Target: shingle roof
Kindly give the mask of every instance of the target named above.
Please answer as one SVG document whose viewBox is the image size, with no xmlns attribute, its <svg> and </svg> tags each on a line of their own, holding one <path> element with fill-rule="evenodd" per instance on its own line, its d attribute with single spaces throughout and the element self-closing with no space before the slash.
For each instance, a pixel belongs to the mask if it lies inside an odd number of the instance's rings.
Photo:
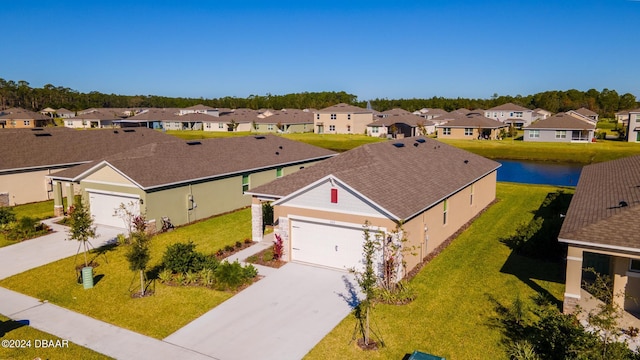
<svg viewBox="0 0 640 360">
<path fill-rule="evenodd" d="M 640 155 L 584 166 L 580 178 L 559 235 L 560 242 L 582 242 L 596 246 L 632 248 L 640 252 L 640 222 L 636 221 L 640 216 Z"/>
<path fill-rule="evenodd" d="M 178 109 L 176 108 L 168 108 L 158 109 L 152 108 L 147 110 L 128 118 L 127 121 L 163 121 L 174 120 L 179 116 L 177 115 Z"/>
<path fill-rule="evenodd" d="M 400 140 L 363 145 L 317 164 L 253 189 L 249 193 L 284 197 L 313 183 L 327 176 L 332 175 L 399 218 L 406 220 L 427 208 L 432 206 L 476 180 L 497 169 L 501 165 L 496 162 L 429 138 L 413 137 Z M 404 147 L 395 147 L 394 143 L 402 143 Z"/>
<path fill-rule="evenodd" d="M 575 110 L 574 111 L 579 114 L 589 117 L 593 116 L 597 116 L 598 114 L 586 108 L 582 107 L 582 108 Z"/>
<path fill-rule="evenodd" d="M 270 135 L 254 136 L 206 139 L 195 141 L 161 142 L 144 145 L 132 150 L 109 156 L 103 159 L 55 173 L 54 178 L 76 180 L 81 174 L 105 161 L 117 169 L 145 189 L 154 188 L 201 179 L 213 178 L 228 174 L 247 172 L 256 169 L 281 166 L 334 156 L 335 152 L 296 141 Z"/>
<path fill-rule="evenodd" d="M 530 109 L 526 108 L 522 106 L 511 103 L 507 103 L 497 106 L 486 110 L 489 111 L 513 111 L 511 110 L 520 111 L 533 111 Z"/>
<path fill-rule="evenodd" d="M 39 167 L 48 167 L 65 164 L 74 164 L 91 161 L 109 155 L 132 149 L 151 142 L 172 141 L 182 141 L 178 138 L 145 128 L 110 130 L 77 130 L 61 127 L 48 127 L 38 131 L 30 129 L 0 129 L 0 173 L 19 169 Z"/>
<path fill-rule="evenodd" d="M 338 104 L 318 110 L 317 113 L 372 113 L 374 111 L 343 103 Z"/>
<path fill-rule="evenodd" d="M 420 116 L 408 112 L 404 113 L 399 113 L 391 114 L 385 117 L 376 119 L 375 121 L 366 126 L 389 126 L 393 124 L 400 123 L 415 127 L 420 123 L 426 126 L 432 125 L 435 123 Z"/>
<path fill-rule="evenodd" d="M 0 114 L 0 119 L 11 120 L 52 120 L 48 117 L 40 113 L 20 108 L 11 108 L 9 109 L 3 110 L 1 116 Z"/>
<path fill-rule="evenodd" d="M 447 122 L 441 125 L 438 125 L 438 127 L 450 127 L 481 128 L 492 129 L 505 127 L 508 126 L 499 121 L 487 118 L 482 115 L 478 113 L 471 112 L 465 115 L 451 113 L 445 116 L 438 118 L 438 120 L 447 120 Z"/>
<path fill-rule="evenodd" d="M 576 118 L 565 113 L 559 113 L 555 115 L 546 119 L 538 120 L 524 128 L 529 129 L 556 129 L 579 130 L 594 130 L 596 126 L 595 124 L 587 121 Z"/>
<path fill-rule="evenodd" d="M 211 107 L 202 104 L 198 104 L 190 107 L 185 108 L 187 109 L 194 110 L 216 110 L 215 108 Z"/>
<path fill-rule="evenodd" d="M 312 112 L 296 109 L 289 109 L 283 110 L 273 111 L 273 115 L 263 118 L 256 118 L 254 121 L 259 124 L 278 124 L 276 123 L 285 124 L 312 124 L 314 121 Z"/>
</svg>

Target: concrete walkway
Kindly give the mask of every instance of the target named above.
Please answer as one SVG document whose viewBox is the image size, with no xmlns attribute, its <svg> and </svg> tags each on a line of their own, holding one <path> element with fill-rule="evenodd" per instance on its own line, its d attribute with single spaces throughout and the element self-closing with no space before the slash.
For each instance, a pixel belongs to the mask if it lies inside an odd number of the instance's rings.
<svg viewBox="0 0 640 360">
<path fill-rule="evenodd" d="M 224 360 L 253 358 L 268 359 L 300 359 L 311 349 L 349 313 L 355 300 L 354 281 L 349 273 L 290 263 L 278 269 L 254 265 L 264 278 L 163 340 L 154 339 L 7 289 L 0 288 L 0 313 L 16 321 L 25 321 L 34 328 L 117 359 L 139 359 L 143 353 L 145 358 L 162 359 L 220 359 Z M 78 250 L 78 242 L 67 240 L 66 227 L 53 224 L 53 219 L 46 222 L 54 228 L 54 233 L 0 249 L 0 279 L 76 254 Z M 272 245 L 272 236 L 265 236 L 265 240 L 229 257 L 229 261 L 240 261 Z M 121 229 L 98 226 L 99 238 L 93 241 L 95 248 L 114 240 Z"/>
</svg>

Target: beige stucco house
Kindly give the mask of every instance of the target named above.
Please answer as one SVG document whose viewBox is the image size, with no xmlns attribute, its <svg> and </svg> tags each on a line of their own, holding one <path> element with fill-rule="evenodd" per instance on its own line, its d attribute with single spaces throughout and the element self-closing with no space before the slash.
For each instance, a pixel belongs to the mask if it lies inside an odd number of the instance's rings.
<svg viewBox="0 0 640 360">
<path fill-rule="evenodd" d="M 54 203 L 58 209 L 62 203 L 62 188 L 66 186 L 79 189 L 87 204 L 96 224 L 118 227 L 125 227 L 123 220 L 114 214 L 120 204 L 131 205 L 130 212 L 145 214 L 146 218 L 160 230 L 162 217 L 169 217 L 174 225 L 181 225 L 251 205 L 251 198 L 243 195 L 246 191 L 335 155 L 332 151 L 271 135 L 152 143 L 51 175 L 54 186 Z"/>
<path fill-rule="evenodd" d="M 616 160 L 584 166 L 579 181 L 558 237 L 559 241 L 568 245 L 566 264 L 566 286 L 564 296 L 564 312 L 569 313 L 574 311 L 581 298 L 581 289 L 584 268 L 593 266 L 599 258 L 601 264 L 598 268 L 612 276 L 615 300 L 623 309 L 633 312 L 640 312 L 640 222 L 636 221 L 640 214 L 640 156 L 634 156 Z"/>
<path fill-rule="evenodd" d="M 0 128 L 15 129 L 43 127 L 54 124 L 51 118 L 40 113 L 20 108 L 12 108 L 0 111 Z"/>
<path fill-rule="evenodd" d="M 363 226 L 367 221 L 373 231 L 392 233 L 400 223 L 407 239 L 403 256 L 406 266 L 405 271 L 409 271 L 477 215 L 495 199 L 497 162 L 424 137 L 414 137 L 398 140 L 364 145 L 338 155 L 323 162 L 249 191 L 252 196 L 253 234 L 254 241 L 262 237 L 262 202 L 272 202 L 277 233 L 284 239 L 285 260 L 308 263 L 340 269 L 356 268 L 362 265 Z"/>
<path fill-rule="evenodd" d="M 627 131 L 626 138 L 628 142 L 640 143 L 640 108 L 632 110 L 629 110 L 627 113 L 625 122 L 627 127 Z"/>
<path fill-rule="evenodd" d="M 441 124 L 436 126 L 438 138 L 447 139 L 464 139 L 468 140 L 481 139 L 495 140 L 500 138 L 500 133 L 501 129 L 507 128 L 508 125 L 496 120 L 490 119 L 479 113 L 471 112 L 464 115 L 460 114 L 451 113 L 437 119 L 439 120 L 446 121 Z"/>
<path fill-rule="evenodd" d="M 396 108 L 380 113 L 376 115 L 373 122 L 367 125 L 367 135 L 375 137 L 386 137 L 388 134 L 394 137 L 408 137 L 431 134 L 435 132 L 435 122 L 414 114 L 405 110 Z"/>
<path fill-rule="evenodd" d="M 511 103 L 508 103 L 490 108 L 484 111 L 484 116 L 488 118 L 496 120 L 506 124 L 513 124 L 515 127 L 519 128 L 530 125 L 535 119 L 534 111 L 519 105 Z"/>
<path fill-rule="evenodd" d="M 366 130 L 367 125 L 374 121 L 374 111 L 343 103 L 342 103 L 318 110 L 314 114 L 314 132 L 321 134 L 364 134 Z"/>
</svg>

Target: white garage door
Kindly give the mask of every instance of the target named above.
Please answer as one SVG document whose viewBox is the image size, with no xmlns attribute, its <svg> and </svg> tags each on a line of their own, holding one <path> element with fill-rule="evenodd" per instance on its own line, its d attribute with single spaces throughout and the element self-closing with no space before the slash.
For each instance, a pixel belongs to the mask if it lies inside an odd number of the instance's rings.
<svg viewBox="0 0 640 360">
<path fill-rule="evenodd" d="M 291 240 L 292 252 L 291 256 L 293 261 L 303 262 L 341 269 L 348 269 L 355 268 L 359 270 L 363 269 L 363 231 L 361 225 L 343 226 L 332 224 L 314 223 L 316 222 L 297 220 L 291 220 L 291 225 L 292 229 L 290 238 Z"/>
<path fill-rule="evenodd" d="M 107 194 L 103 193 L 89 192 L 89 200 L 90 212 L 94 219 L 94 223 L 97 224 L 111 226 L 121 228 L 126 228 L 125 224 L 122 218 L 114 215 L 116 209 L 120 207 L 120 203 L 126 205 L 133 204 L 132 213 L 139 215 L 139 199 L 137 196 L 122 194 Z"/>
</svg>

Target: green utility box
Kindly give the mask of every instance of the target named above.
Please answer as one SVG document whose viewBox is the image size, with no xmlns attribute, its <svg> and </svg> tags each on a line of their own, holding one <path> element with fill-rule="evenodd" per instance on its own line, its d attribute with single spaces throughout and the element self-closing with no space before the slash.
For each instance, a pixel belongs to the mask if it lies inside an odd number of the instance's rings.
<svg viewBox="0 0 640 360">
<path fill-rule="evenodd" d="M 88 289 L 93 287 L 94 284 L 93 279 L 93 268 L 91 267 L 83 267 L 82 270 L 82 281 L 84 289 Z"/>
</svg>

